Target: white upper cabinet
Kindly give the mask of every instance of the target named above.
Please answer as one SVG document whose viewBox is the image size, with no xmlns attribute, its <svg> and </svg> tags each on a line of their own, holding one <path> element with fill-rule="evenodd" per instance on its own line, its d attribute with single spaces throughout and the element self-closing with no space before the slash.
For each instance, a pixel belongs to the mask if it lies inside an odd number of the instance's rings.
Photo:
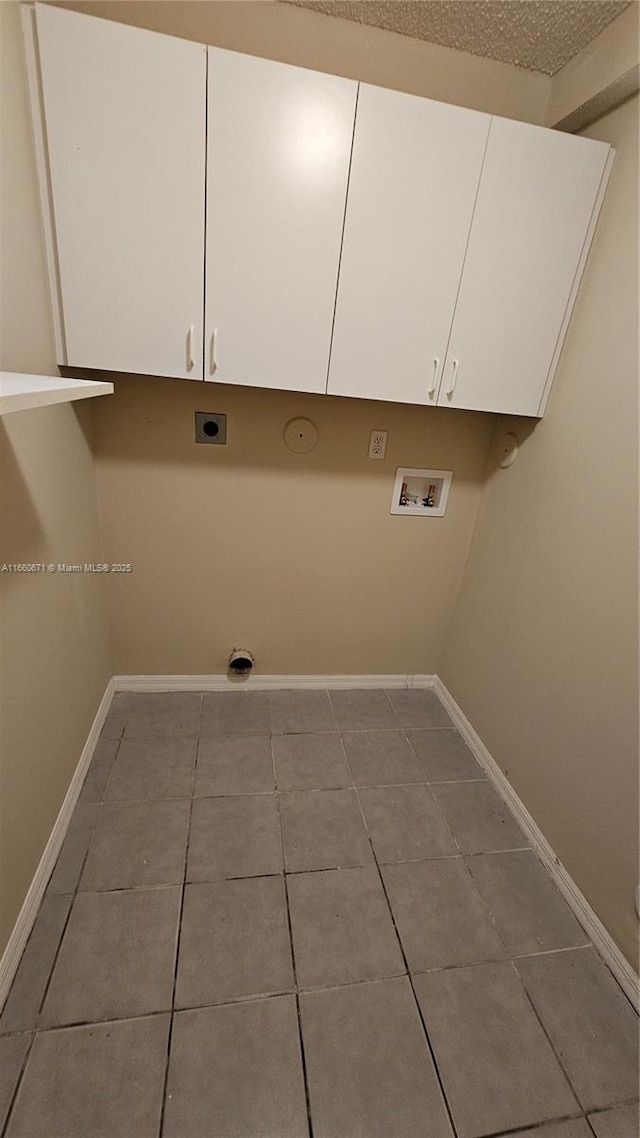
<svg viewBox="0 0 640 1138">
<path fill-rule="evenodd" d="M 46 5 L 36 5 L 37 32 L 52 202 L 66 353 L 60 364 L 203 379 L 204 230 L 206 51 L 204 46 Z"/>
<path fill-rule="evenodd" d="M 543 413 L 611 166 L 612 149 L 606 144 L 252 56 L 202 45 L 38 3 L 23 10 L 59 363 L 80 367 L 533 416 Z"/>
<path fill-rule="evenodd" d="M 591 237 L 590 228 L 610 150 L 609 145 L 514 121 L 493 118 L 439 398 L 440 405 L 534 416 L 541 414 L 561 342 L 584 249 Z"/>
<path fill-rule="evenodd" d="M 225 50 L 210 48 L 208 94 L 207 234 L 205 378 L 228 383 L 316 392 L 325 392 L 357 89 L 355 82 Z"/>
<path fill-rule="evenodd" d="M 427 404 L 436 402 L 491 117 L 422 98 L 362 84 L 359 93 L 328 388 L 330 394 Z"/>
</svg>

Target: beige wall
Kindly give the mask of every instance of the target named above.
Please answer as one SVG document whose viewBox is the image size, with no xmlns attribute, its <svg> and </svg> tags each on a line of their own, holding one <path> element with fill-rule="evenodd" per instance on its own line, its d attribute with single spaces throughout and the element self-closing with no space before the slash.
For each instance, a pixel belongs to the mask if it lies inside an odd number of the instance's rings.
<svg viewBox="0 0 640 1138">
<path fill-rule="evenodd" d="M 241 643 L 255 652 L 260 671 L 271 674 L 382 673 L 432 672 L 437 668 L 480 496 L 492 420 L 487 416 L 328 397 L 129 377 L 116 379 L 116 394 L 96 410 L 96 449 L 101 517 L 107 558 L 134 563 L 132 575 L 110 580 L 110 624 L 117 673 L 224 673 L 231 648 Z M 399 465 L 453 469 L 454 478 L 446 517 L 429 519 L 389 516 L 394 470 Z M 300 415 L 314 419 L 321 433 L 317 450 L 307 455 L 289 453 L 281 436 L 287 420 Z M 222 448 L 194 444 L 194 410 L 228 413 L 228 445 Z M 371 428 L 389 430 L 387 456 L 383 462 L 366 459 Z"/>
<path fill-rule="evenodd" d="M 99 581 L 89 576 L 0 575 L 2 619 L 0 645 L 0 953 L 10 933 L 54 823 L 111 672 L 107 643 L 104 599 Z M 96 560 L 100 553 L 95 482 L 87 408 L 76 411 L 77 404 L 9 415 L 0 420 L 0 562 L 47 562 Z M 0 369 L 56 375 L 40 226 L 17 4 L 1 3 L 0 8 L 2 143 L 3 176 L 0 220 L 1 302 Z"/>
<path fill-rule="evenodd" d="M 494 469 L 487 484 L 445 656 L 442 677 L 578 885 L 627 956 L 637 962 L 637 923 L 633 899 L 638 876 L 638 718 L 637 714 L 638 594 L 638 165 L 638 97 L 634 98 L 584 132 L 618 148 L 613 174 L 546 417 L 524 443 L 515 465 L 507 470 Z"/>
</svg>

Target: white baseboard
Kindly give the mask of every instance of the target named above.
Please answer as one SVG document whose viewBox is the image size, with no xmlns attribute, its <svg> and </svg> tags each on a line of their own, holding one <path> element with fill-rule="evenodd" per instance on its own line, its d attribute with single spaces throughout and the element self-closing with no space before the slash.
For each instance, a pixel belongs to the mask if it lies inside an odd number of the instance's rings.
<svg viewBox="0 0 640 1138">
<path fill-rule="evenodd" d="M 263 675 L 251 673 L 246 677 L 231 677 L 227 675 L 163 675 L 114 676 L 115 692 L 219 691 L 236 690 L 245 687 L 254 690 L 303 689 L 392 688 L 398 689 L 423 688 L 433 688 L 436 677 L 428 674 L 386 675 Z"/>
<path fill-rule="evenodd" d="M 434 679 L 433 688 L 477 759 L 514 815 L 534 851 L 565 899 L 599 953 L 631 1002 L 637 1009 L 640 990 L 640 981 L 633 968 L 587 901 L 526 808 L 512 786 L 451 694 L 437 675 Z"/>
<path fill-rule="evenodd" d="M 58 856 L 90 762 L 115 691 L 114 683 L 112 678 L 108 683 L 94 719 L 67 792 L 20 911 L 17 920 L 0 961 L 0 1011 L 3 1006 L 38 912 L 44 893 Z"/>
</svg>

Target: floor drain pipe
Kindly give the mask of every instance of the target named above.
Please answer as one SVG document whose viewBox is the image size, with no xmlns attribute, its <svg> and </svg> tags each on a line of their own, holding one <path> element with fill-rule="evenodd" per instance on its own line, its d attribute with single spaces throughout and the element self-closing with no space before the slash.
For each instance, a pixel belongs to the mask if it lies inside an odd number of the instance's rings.
<svg viewBox="0 0 640 1138">
<path fill-rule="evenodd" d="M 248 676 L 254 667 L 254 657 L 252 653 L 246 649 L 242 648 L 234 648 L 231 653 L 229 659 L 228 667 L 231 674 L 237 676 Z"/>
</svg>

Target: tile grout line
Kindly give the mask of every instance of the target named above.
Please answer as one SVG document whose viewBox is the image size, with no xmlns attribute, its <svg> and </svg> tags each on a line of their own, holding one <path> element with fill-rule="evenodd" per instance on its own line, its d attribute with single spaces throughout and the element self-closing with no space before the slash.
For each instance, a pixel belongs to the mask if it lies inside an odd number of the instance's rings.
<svg viewBox="0 0 640 1138">
<path fill-rule="evenodd" d="M 614 1110 L 625 1109 L 629 1107 L 636 1107 L 640 1105 L 640 1092 L 639 1095 L 631 1099 L 620 1100 L 603 1107 L 595 1107 L 591 1109 L 585 1108 L 583 1112 L 586 1119 L 590 1124 L 592 1118 L 609 1112 Z"/>
<path fill-rule="evenodd" d="M 79 890 L 79 886 L 88 856 L 91 843 L 96 830 L 102 807 L 103 798 L 111 775 L 111 771 L 121 745 L 124 730 L 124 726 L 117 740 L 117 745 L 103 794 L 97 806 L 96 816 L 91 829 L 74 888 L 70 894 L 49 894 L 49 896 L 71 896 L 71 901 L 65 918 L 41 999 L 39 1003 L 30 1040 L 13 1093 L 2 1131 L 2 1138 L 7 1134 L 14 1108 L 27 1065 L 39 1028 L 39 1021 L 50 987 L 64 939 Z M 39 916 L 47 893 L 48 887 L 62 852 L 62 846 L 47 883 L 37 916 Z M 21 964 L 35 927 L 35 923 L 20 960 Z M 78 796 L 78 800 L 89 772 L 88 767 Z M 76 800 L 72 817 L 78 804 Z M 100 740 L 98 736 L 96 748 Z M 10 991 L 7 995 L 8 1002 Z"/>
<path fill-rule="evenodd" d="M 93 803 L 82 803 L 82 807 L 91 806 L 112 806 L 139 805 L 152 802 L 182 802 L 191 800 L 190 796 L 183 794 L 181 795 L 152 795 L 144 797 L 131 797 L 113 798 Z M 400 787 L 414 788 L 421 786 L 438 786 L 449 785 L 456 786 L 488 782 L 488 779 L 471 779 L 443 780 L 431 782 L 423 779 L 412 782 L 373 783 L 359 784 L 359 789 L 390 789 Z M 194 797 L 199 800 L 242 797 L 263 797 L 271 795 L 273 791 L 245 791 L 203 794 L 195 794 Z M 342 784 L 331 787 L 313 787 L 284 789 L 281 793 L 288 794 L 309 793 L 314 794 L 332 790 L 349 789 Z M 530 845 L 497 850 L 479 851 L 481 854 L 509 852 L 522 849 L 531 849 Z M 217 738 L 243 738 L 243 736 L 221 736 Z M 320 734 L 315 731 L 307 734 Z M 464 856 L 476 856 L 472 853 Z"/>
<path fill-rule="evenodd" d="M 130 1022 L 143 1019 L 149 1019 L 170 1014 L 169 1009 L 162 1009 L 157 1011 L 146 1011 L 139 1013 L 114 1016 L 108 1016 L 95 1020 L 71 1020 L 38 1029 L 32 1033 L 40 1035 L 50 1035 L 54 1033 L 81 1027 L 91 1027 L 106 1024 L 112 1024 Z M 8 1033 L 1 1038 L 6 1039 L 18 1035 L 28 1035 L 30 1031 Z"/>
<path fill-rule="evenodd" d="M 504 950 L 506 957 L 510 959 L 511 955 L 508 947 L 501 933 L 493 913 L 487 901 L 481 891 L 472 873 L 465 856 L 463 854 L 462 859 L 462 863 L 469 881 L 474 892 L 478 897 L 499 942 Z"/>
<path fill-rule="evenodd" d="M 273 735 L 269 735 L 270 745 L 273 781 L 282 856 L 282 873 L 290 951 L 295 994 L 296 1013 L 305 1099 L 309 1138 L 313 1138 L 313 1122 L 311 1108 L 307 1066 L 302 1026 L 296 962 L 291 919 L 284 845 L 284 836 L 282 826 L 275 757 L 273 747 Z"/>
<path fill-rule="evenodd" d="M 510 1138 L 511 1135 L 524 1134 L 548 1127 L 555 1126 L 564 1122 L 577 1121 L 581 1119 L 588 1121 L 583 1111 L 582 1110 L 569 1114 L 565 1114 L 559 1117 L 552 1119 L 548 1119 L 506 1130 L 502 1130 L 483 1135 L 482 1138 Z"/>
<path fill-rule="evenodd" d="M 530 958 L 548 955 L 556 955 L 562 953 L 583 951 L 587 949 L 594 949 L 592 942 L 587 942 L 582 944 L 570 945 L 557 948 L 539 950 L 534 952 L 510 954 L 509 959 L 513 961 L 524 960 Z"/>
<path fill-rule="evenodd" d="M 196 775 L 201 735 L 197 735 L 191 783 L 191 796 L 185 848 L 183 880 L 182 884 L 176 933 L 174 969 L 170 1015 L 163 1085 L 161 1094 L 158 1136 L 162 1138 L 165 1121 L 169 1072 L 175 1012 L 175 1006 L 184 905 L 186 889 L 188 857 L 189 853 Z M 203 693 L 200 693 L 200 699 L 198 713 L 198 727 L 200 728 L 202 715 Z"/>
<path fill-rule="evenodd" d="M 430 1055 L 442 1099 L 453 1135 L 457 1136 L 457 1129 L 455 1125 L 451 1108 L 446 1095 L 442 1078 L 436 1060 L 434 1051 L 416 995 L 408 963 L 392 909 L 372 839 L 368 828 L 358 789 L 354 782 L 356 798 L 371 850 L 396 937 L 399 949 L 409 982 L 418 1016 L 421 1024 L 428 1051 Z M 348 762 L 343 740 L 340 734 L 341 744 Z M 384 691 L 390 704 L 391 704 L 390 696 Z"/>
<path fill-rule="evenodd" d="M 431 784 L 425 783 L 428 788 L 437 811 L 445 826 L 449 833 L 458 852 L 456 856 L 464 857 L 462 849 L 455 833 L 447 817 L 441 804 L 432 788 Z M 410 746 L 410 741 L 408 740 Z"/>
<path fill-rule="evenodd" d="M 433 801 L 440 817 L 451 836 L 459 855 L 451 855 L 464 857 L 462 849 L 458 841 L 453 829 L 435 792 L 432 788 L 435 785 L 456 785 L 456 783 L 430 783 L 425 780 L 424 784 L 428 787 Z M 408 728 L 403 727 L 403 732 L 405 739 L 421 770 L 423 770 L 418 756 L 413 747 L 408 734 Z M 477 780 L 457 780 L 470 782 L 487 781 L 481 779 Z"/>
<path fill-rule="evenodd" d="M 50 1035 L 76 1028 L 98 1026 L 158 1018 L 170 1014 L 167 1009 L 139 1014 L 103 1018 L 99 1020 L 82 1020 L 72 1021 L 39 1030 L 38 1035 Z M 228 998 L 215 1003 L 202 1003 L 190 1005 L 177 1009 L 178 1012 L 192 1012 L 233 1006 L 297 994 L 294 988 L 275 990 Z M 403 971 L 392 975 L 355 981 L 351 980 L 318 987 L 302 987 L 298 989 L 301 995 L 314 995 L 320 993 L 338 991 L 343 989 L 384 983 L 388 980 L 406 978 L 407 973 Z M 607 1113 L 607 1111 L 638 1104 L 638 1096 L 612 1101 L 606 1105 L 592 1108 L 579 1108 L 576 1115 Z M 559 1119 L 546 1119 L 536 1123 L 529 1123 L 515 1129 L 527 1130 L 553 1122 Z M 410 976 L 430 975 L 434 972 L 454 970 L 467 965 L 410 973 Z M 503 960 L 473 962 L 469 967 L 477 967 L 483 964 L 510 963 Z M 30 1031 L 6 1033 L 3 1038 L 10 1039 L 16 1036 L 34 1034 Z M 492 1138 L 503 1133 L 509 1134 L 516 1131 L 511 1129 L 481 1136 L 483 1138 Z"/>
<path fill-rule="evenodd" d="M 435 791 L 431 790 L 431 784 L 427 783 L 431 791 L 432 796 L 446 824 L 450 830 L 454 841 L 462 857 L 462 860 L 473 886 L 480 897 L 487 912 L 500 942 L 503 946 L 507 955 L 507 962 L 513 970 L 523 990 L 530 1005 L 533 1009 L 535 1015 L 551 1048 L 552 1053 L 556 1059 L 571 1093 L 575 1099 L 584 1117 L 584 1110 L 575 1090 L 562 1063 L 542 1021 L 535 1008 L 527 990 L 516 968 L 513 957 L 509 953 L 508 949 L 498 929 L 492 914 L 487 904 L 477 888 L 472 874 L 466 862 L 466 856 L 473 856 L 464 854 L 451 827 L 448 822 L 443 809 L 436 795 Z M 405 736 L 411 748 L 411 742 L 405 730 Z M 413 982 L 411 973 L 409 973 L 411 985 L 413 991 Z M 427 1038 L 428 1036 L 426 1025 L 424 1025 Z M 383 888 L 385 888 L 385 897 L 386 895 L 386 889 L 383 881 Z M 482 780 L 466 780 L 475 782 Z M 433 1055 L 434 1063 L 435 1065 L 435 1055 Z M 391 907 L 387 897 L 390 910 Z M 579 947 L 589 947 L 587 946 L 576 946 Z M 509 814 L 511 817 L 511 812 L 509 809 Z M 503 851 L 507 853 L 513 851 Z M 538 954 L 529 954 L 533 956 Z"/>
<path fill-rule="evenodd" d="M 25 1054 L 22 1061 L 14 1089 L 9 1104 L 4 1124 L 2 1128 L 2 1138 L 8 1134 L 8 1129 L 13 1111 L 14 1106 L 32 1048 L 36 1033 L 35 1030 L 30 1033 L 31 1035 Z"/>
<path fill-rule="evenodd" d="M 528 1003 L 532 1010 L 535 1018 L 539 1024 L 546 1040 L 571 1093 L 577 1103 L 582 1115 L 586 1117 L 586 1110 L 583 1105 L 559 1055 L 557 1050 L 553 1043 L 545 1025 L 534 1004 L 531 998 L 524 982 L 517 969 L 514 959 L 508 961 L 510 967 L 515 975 Z"/>
<path fill-rule="evenodd" d="M 356 786 L 356 795 L 363 823 L 365 827 L 384 896 L 388 909 L 407 976 L 411 989 L 418 1016 L 422 1027 L 425 1040 L 431 1059 L 442 1099 L 453 1135 L 457 1136 L 458 1132 L 454 1122 L 453 1113 L 446 1094 L 442 1077 L 436 1059 L 435 1052 L 428 1033 L 427 1026 L 417 999 L 412 977 L 407 959 L 397 926 L 371 836 L 369 832 L 366 820 L 358 792 L 358 788 Z"/>
<path fill-rule="evenodd" d="M 454 964 L 436 966 L 431 968 L 419 968 L 411 970 L 413 975 L 430 975 L 435 973 L 446 972 L 467 968 L 479 967 L 485 964 L 501 964 L 514 963 L 518 961 L 541 956 L 569 952 L 579 952 L 594 946 L 585 944 L 558 949 L 545 950 L 514 956 L 510 955 L 505 947 L 505 956 L 486 957 Z"/>
<path fill-rule="evenodd" d="M 135 1014 L 128 1014 L 102 1018 L 98 1020 L 71 1020 L 39 1029 L 37 1034 L 47 1034 L 76 1027 L 91 1026 L 96 1024 L 126 1022 L 137 1019 L 151 1018 L 168 1014 L 167 1008 Z M 211 1003 L 198 1003 L 179 1008 L 178 1011 L 194 1011 L 206 1008 L 221 1007 L 297 993 L 295 987 L 276 991 L 260 992 L 228 998 Z M 428 969 L 415 969 L 410 972 L 412 976 L 430 975 L 489 964 L 505 964 L 529 957 L 501 958 L 484 958 L 462 964 L 447 965 Z M 404 977 L 406 973 L 403 971 L 392 976 L 304 987 L 298 986 L 297 991 L 302 995 L 331 991 L 363 984 L 380 983 L 387 979 Z M 579 951 L 593 946 L 586 945 L 540 953 L 528 954 L 532 956 L 545 955 L 556 952 L 566 952 Z M 367 865 L 329 869 L 313 872 L 347 872 L 352 869 L 367 868 L 374 868 L 369 862 Z M 4 1033 L 1 1038 L 8 1039 L 16 1036 L 33 1034 L 34 1028 Z M 272 874 L 265 876 L 282 878 L 283 874 Z M 600 1111 L 611 1109 L 610 1105 L 596 1110 Z M 259 880 L 264 878 L 253 878 L 232 880 Z M 626 1105 L 627 1099 L 624 1103 L 611 1105 Z M 636 1102 L 635 1098 L 628 1102 Z"/>
<path fill-rule="evenodd" d="M 42 1012 L 49 990 L 67 929 L 78 893 L 84 892 L 79 888 L 88 858 L 91 845 L 98 826 L 103 805 L 104 796 L 111 774 L 110 770 L 102 797 L 99 802 L 95 804 L 97 808 L 95 819 L 91 828 L 87 845 L 78 874 L 74 888 L 71 894 L 72 899 L 59 941 L 47 982 L 38 1010 L 38 1019 Z M 121 734 L 111 767 L 111 770 L 115 762 L 122 740 Z M 36 1024 L 36 1031 L 39 1029 Z"/>
</svg>

